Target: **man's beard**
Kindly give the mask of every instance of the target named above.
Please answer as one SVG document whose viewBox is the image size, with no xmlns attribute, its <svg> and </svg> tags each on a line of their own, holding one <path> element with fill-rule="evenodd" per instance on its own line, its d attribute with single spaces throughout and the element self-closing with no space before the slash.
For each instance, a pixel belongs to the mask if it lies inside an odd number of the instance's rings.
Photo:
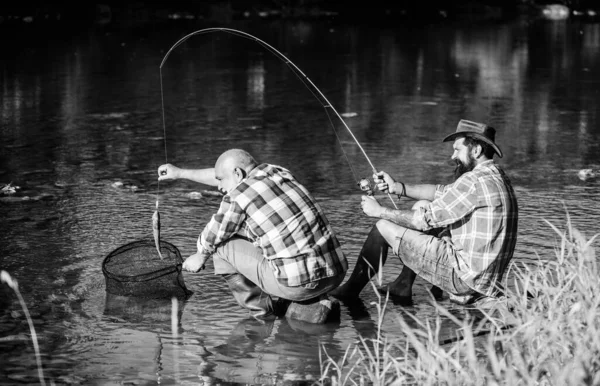
<svg viewBox="0 0 600 386">
<path fill-rule="evenodd" d="M 475 158 L 469 155 L 466 164 L 461 161 L 462 160 L 457 159 L 455 160 L 456 166 L 454 172 L 455 179 L 457 179 L 465 173 L 471 171 L 475 168 L 476 164 L 475 162 Z"/>
</svg>

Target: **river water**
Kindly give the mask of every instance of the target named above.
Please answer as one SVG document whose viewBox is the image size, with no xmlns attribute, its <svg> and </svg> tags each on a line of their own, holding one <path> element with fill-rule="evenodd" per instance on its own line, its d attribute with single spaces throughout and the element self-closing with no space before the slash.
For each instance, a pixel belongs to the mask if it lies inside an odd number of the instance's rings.
<svg viewBox="0 0 600 386">
<path fill-rule="evenodd" d="M 57 384 L 302 384 L 319 379 L 321 347 L 337 359 L 360 337 L 373 337 L 377 328 L 376 292 L 366 287 L 358 304 L 342 305 L 340 323 L 309 327 L 285 319 L 263 324 L 247 318 L 209 263 L 206 271 L 196 274 L 185 273 L 185 284 L 195 293 L 179 306 L 179 323 L 175 331 L 171 325 L 172 303 L 116 299 L 105 293 L 101 265 L 105 256 L 120 246 L 152 235 L 151 218 L 158 197 L 163 239 L 177 246 L 185 258 L 195 251 L 196 238 L 221 201 L 207 187 L 180 180 L 157 184 L 156 168 L 166 161 L 184 167 L 212 167 L 219 154 L 230 147 L 246 148 L 259 160 L 286 166 L 312 191 L 327 213 L 352 266 L 374 220 L 362 215 L 357 179 L 371 175 L 371 165 L 407 183 L 444 183 L 452 181 L 451 144 L 440 142 L 464 118 L 494 125 L 504 157 L 497 160 L 511 178 L 521 206 L 516 262 L 555 256 L 556 236 L 547 221 L 564 230 L 567 218 L 589 238 L 599 232 L 598 179 L 577 177 L 581 169 L 600 170 L 600 24 L 565 21 L 520 21 L 479 25 L 403 25 L 381 28 L 316 23 L 275 21 L 259 25 L 241 23 L 228 26 L 251 34 L 272 46 L 304 73 L 305 78 L 258 42 L 222 31 L 191 36 L 164 58 L 174 43 L 203 26 L 118 30 L 92 30 L 77 34 L 61 33 L 5 37 L 1 68 L 0 183 L 21 187 L 13 194 L 0 195 L 0 268 L 15 277 L 35 324 L 45 377 Z M 38 374 L 28 325 L 14 292 L 2 285 L 0 306 L 0 384 L 36 383 Z M 414 306 L 406 308 L 421 320 L 436 316 L 422 281 L 416 281 Z M 381 326 L 385 334 L 398 337 L 402 306 L 391 304 Z M 391 282 L 402 266 L 396 258 L 389 259 L 382 281 Z M 333 111 L 339 113 L 368 156 L 368 161 Z M 445 323 L 442 336 L 454 335 L 452 323 Z M 407 209 L 412 203 L 402 199 L 394 204 Z M 381 195 L 380 202 L 391 205 L 389 197 Z"/>
</svg>

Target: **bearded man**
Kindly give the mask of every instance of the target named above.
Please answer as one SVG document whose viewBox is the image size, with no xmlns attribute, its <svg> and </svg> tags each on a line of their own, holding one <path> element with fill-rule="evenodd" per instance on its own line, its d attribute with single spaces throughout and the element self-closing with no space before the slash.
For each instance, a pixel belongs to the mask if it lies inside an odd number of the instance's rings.
<svg viewBox="0 0 600 386">
<path fill-rule="evenodd" d="M 382 207 L 373 196 L 362 196 L 362 209 L 366 215 L 380 219 L 372 229 L 362 248 L 350 278 L 342 285 L 329 294 L 340 299 L 352 299 L 358 295 L 371 278 L 386 261 L 389 247 L 402 260 L 403 268 L 397 279 L 383 288 L 399 301 L 411 303 L 412 287 L 417 275 L 433 285 L 432 292 L 439 289 L 448 292 L 452 301 L 462 304 L 469 304 L 484 297 L 498 297 L 503 294 L 502 278 L 513 256 L 517 237 L 518 215 L 517 200 L 510 181 L 503 171 L 493 160 L 495 154 L 502 158 L 502 152 L 495 142 L 495 129 L 484 124 L 461 119 L 455 132 L 444 138 L 443 142 L 454 141 L 452 159 L 457 163 L 455 183 L 447 185 L 421 184 L 411 185 L 396 181 L 388 174 L 382 171 L 373 176 L 379 190 L 418 200 L 411 210 L 399 210 Z"/>
</svg>

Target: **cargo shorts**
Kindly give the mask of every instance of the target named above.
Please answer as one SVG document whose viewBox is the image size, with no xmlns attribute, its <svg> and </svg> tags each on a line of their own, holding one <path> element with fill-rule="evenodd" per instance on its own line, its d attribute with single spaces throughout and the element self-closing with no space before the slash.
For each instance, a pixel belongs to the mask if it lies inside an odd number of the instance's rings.
<svg viewBox="0 0 600 386">
<path fill-rule="evenodd" d="M 453 295 L 469 298 L 478 296 L 478 293 L 468 286 L 460 277 L 455 268 L 458 266 L 457 253 L 447 238 L 440 237 L 403 227 L 401 233 L 395 238 L 393 246 L 391 245 L 393 252 L 401 259 L 402 263 L 415 272 L 418 276 L 432 284 Z"/>
</svg>

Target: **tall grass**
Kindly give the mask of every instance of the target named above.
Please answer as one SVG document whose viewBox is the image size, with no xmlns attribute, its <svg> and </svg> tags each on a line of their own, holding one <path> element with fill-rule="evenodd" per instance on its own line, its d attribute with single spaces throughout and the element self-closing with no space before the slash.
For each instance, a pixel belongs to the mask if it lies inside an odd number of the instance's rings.
<svg viewBox="0 0 600 386">
<path fill-rule="evenodd" d="M 31 335 L 34 348 L 38 372 L 39 381 L 41 385 L 45 385 L 43 370 L 39 348 L 37 339 L 37 335 L 32 320 L 25 302 L 19 290 L 17 281 L 11 277 L 9 273 L 3 270 L 0 273 L 0 282 L 7 284 L 15 293 L 26 317 L 29 327 Z"/>
<path fill-rule="evenodd" d="M 348 347 L 342 359 L 331 358 L 322 347 L 321 377 L 318 383 L 322 385 L 576 385 L 600 385 L 600 274 L 593 244 L 598 235 L 588 239 L 572 225 L 567 213 L 567 225 L 564 231 L 547 221 L 558 237 L 554 258 L 546 259 L 536 256 L 534 265 L 513 264 L 507 274 L 510 281 L 505 298 L 476 305 L 474 309 L 479 316 L 460 319 L 436 302 L 437 316 L 427 320 L 420 320 L 408 313 L 397 321 L 403 336 L 386 337 L 380 329 L 374 339 L 359 338 L 357 343 Z M 456 325 L 456 339 L 443 339 L 440 334 L 443 317 Z M 378 295 L 378 320 L 384 319 L 387 300 Z M 412 328 L 406 320 L 412 320 Z"/>
</svg>

